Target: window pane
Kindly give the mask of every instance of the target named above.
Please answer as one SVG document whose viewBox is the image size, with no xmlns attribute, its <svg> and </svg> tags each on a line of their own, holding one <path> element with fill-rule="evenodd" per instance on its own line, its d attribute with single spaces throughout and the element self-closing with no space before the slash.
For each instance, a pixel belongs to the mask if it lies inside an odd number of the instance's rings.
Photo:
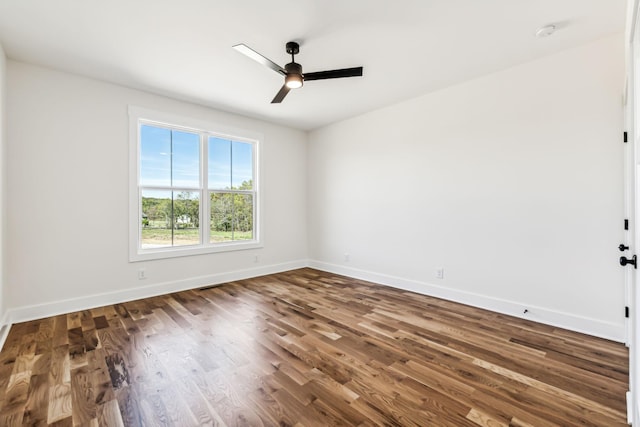
<svg viewBox="0 0 640 427">
<path fill-rule="evenodd" d="M 249 190 L 253 188 L 253 144 L 233 141 L 232 146 L 232 188 L 236 189 Z"/>
<path fill-rule="evenodd" d="M 209 137 L 208 171 L 209 189 L 231 189 L 231 141 L 215 137 Z"/>
<path fill-rule="evenodd" d="M 200 244 L 199 219 L 199 192 L 194 192 L 183 191 L 181 192 L 174 192 L 173 211 L 173 246 L 196 245 Z"/>
<path fill-rule="evenodd" d="M 172 218 L 172 191 L 167 191 L 142 190 L 141 208 L 142 216 L 141 242 L 140 244 L 141 248 L 151 248 L 168 247 L 172 246 L 172 234 L 171 230 Z"/>
<path fill-rule="evenodd" d="M 233 240 L 253 240 L 253 196 L 249 194 L 234 194 L 234 210 L 233 233 Z"/>
<path fill-rule="evenodd" d="M 233 194 L 223 193 L 215 193 L 210 193 L 211 222 L 210 243 L 215 243 L 233 240 Z"/>
<path fill-rule="evenodd" d="M 141 202 L 142 221 L 141 240 L 141 248 L 146 249 L 190 245 L 196 245 L 200 243 L 199 221 L 199 192 L 174 192 L 166 190 L 143 190 Z"/>
<path fill-rule="evenodd" d="M 199 135 L 190 133 L 173 130 L 172 132 L 172 186 L 177 187 L 198 188 L 200 184 L 200 152 Z"/>
<path fill-rule="evenodd" d="M 217 243 L 230 241 L 247 240 L 253 240 L 253 218 L 254 214 L 253 195 L 249 194 L 235 194 L 210 192 L 211 208 L 211 232 L 210 243 Z"/>
<path fill-rule="evenodd" d="M 171 182 L 171 130 L 146 125 L 142 125 L 140 131 L 140 184 L 148 186 L 170 186 Z"/>
</svg>

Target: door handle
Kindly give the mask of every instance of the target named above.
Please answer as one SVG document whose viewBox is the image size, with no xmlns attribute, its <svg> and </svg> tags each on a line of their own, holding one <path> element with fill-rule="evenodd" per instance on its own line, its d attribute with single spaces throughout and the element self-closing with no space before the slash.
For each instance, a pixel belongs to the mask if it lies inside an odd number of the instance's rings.
<svg viewBox="0 0 640 427">
<path fill-rule="evenodd" d="M 618 247 L 618 248 L 621 252 L 629 249 L 629 246 L 625 246 L 624 244 L 620 244 Z"/>
<path fill-rule="evenodd" d="M 628 259 L 625 257 L 624 256 L 620 257 L 620 264 L 621 266 L 625 266 L 628 264 L 630 264 L 634 266 L 634 269 L 637 269 L 637 256 L 635 255 L 633 255 L 631 259 Z"/>
</svg>

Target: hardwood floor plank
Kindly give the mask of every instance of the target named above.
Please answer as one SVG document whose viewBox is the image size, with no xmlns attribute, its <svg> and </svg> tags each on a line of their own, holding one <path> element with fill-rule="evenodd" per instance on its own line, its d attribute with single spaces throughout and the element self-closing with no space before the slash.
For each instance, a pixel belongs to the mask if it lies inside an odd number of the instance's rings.
<svg viewBox="0 0 640 427">
<path fill-rule="evenodd" d="M 90 423 L 96 418 L 95 392 L 92 384 L 91 377 L 86 366 L 71 371 L 71 382 L 72 418 L 75 425 L 80 425 Z"/>
<path fill-rule="evenodd" d="M 108 328 L 109 325 L 107 320 L 105 316 L 101 314 L 101 316 L 94 317 L 94 322 L 96 329 L 103 329 Z"/>
<path fill-rule="evenodd" d="M 472 408 L 468 414 L 467 413 L 467 418 L 475 423 L 480 426 L 487 427 L 496 427 L 501 426 L 506 427 L 509 425 L 503 421 L 494 419 L 489 415 L 473 408 Z"/>
<path fill-rule="evenodd" d="M 113 402 L 115 399 L 114 389 L 111 380 L 108 368 L 106 364 L 106 355 L 103 349 L 98 349 L 87 354 L 87 369 L 89 374 L 94 396 L 94 402 L 98 409 L 99 410 L 101 406 L 109 402 Z"/>
<path fill-rule="evenodd" d="M 22 426 L 24 405 L 20 406 L 14 406 L 5 408 L 0 414 L 0 425 L 7 427 L 17 427 Z"/>
<path fill-rule="evenodd" d="M 117 405 L 120 411 L 120 418 L 125 426 L 137 427 L 141 427 L 151 423 L 151 419 L 147 419 L 142 412 L 141 405 L 136 395 L 132 391 L 130 387 L 125 387 L 115 391 L 117 401 Z"/>
<path fill-rule="evenodd" d="M 52 347 L 55 348 L 65 345 L 69 344 L 68 338 L 67 325 L 67 315 L 61 315 L 53 318 L 53 332 Z"/>
<path fill-rule="evenodd" d="M 59 421 L 63 421 L 68 418 L 70 421 L 72 416 L 72 409 L 71 384 L 55 384 L 50 387 L 49 393 L 48 414 L 47 420 L 49 424 L 53 424 Z"/>
<path fill-rule="evenodd" d="M 23 417 L 23 426 L 46 426 L 48 423 L 49 386 L 49 377 L 47 372 L 39 375 L 32 375 L 29 387 L 29 393 L 25 407 Z"/>
<path fill-rule="evenodd" d="M 195 419 L 195 425 L 217 426 L 224 425 L 224 423 L 215 410 L 208 402 L 204 396 L 199 391 L 198 386 L 191 381 L 190 378 L 182 378 L 171 383 L 176 387 L 176 392 L 183 397 L 189 410 Z"/>
<path fill-rule="evenodd" d="M 628 352 L 624 345 L 442 300 L 306 268 L 226 284 L 96 308 L 13 325 L 0 354 L 0 426 L 181 426 L 456 426 L 626 426 L 625 393 L 628 389 Z"/>
<path fill-rule="evenodd" d="M 14 408 L 24 408 L 27 400 L 29 389 L 31 374 L 31 370 L 23 370 L 12 374 L 11 375 L 6 390 L 7 390 L 4 399 L 3 410 L 11 411 Z"/>
</svg>

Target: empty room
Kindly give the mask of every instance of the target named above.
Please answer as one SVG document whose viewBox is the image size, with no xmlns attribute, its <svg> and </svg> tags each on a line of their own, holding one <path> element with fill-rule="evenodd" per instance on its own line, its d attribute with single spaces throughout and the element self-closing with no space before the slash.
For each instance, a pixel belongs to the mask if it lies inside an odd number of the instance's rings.
<svg viewBox="0 0 640 427">
<path fill-rule="evenodd" d="M 0 426 L 640 426 L 640 301 L 638 268 L 640 189 L 640 51 L 639 0 L 410 0 L 138 1 L 0 0 Z"/>
</svg>

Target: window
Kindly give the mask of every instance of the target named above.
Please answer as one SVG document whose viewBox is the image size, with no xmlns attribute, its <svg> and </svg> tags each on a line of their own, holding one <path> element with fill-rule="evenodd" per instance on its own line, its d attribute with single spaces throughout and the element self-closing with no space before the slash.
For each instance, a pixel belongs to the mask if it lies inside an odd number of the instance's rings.
<svg viewBox="0 0 640 427">
<path fill-rule="evenodd" d="M 131 131 L 131 165 L 130 260 L 135 261 L 260 247 L 258 232 L 257 151 L 259 138 L 245 136 L 247 132 L 223 130 L 218 126 L 131 107 L 130 111 Z"/>
</svg>

